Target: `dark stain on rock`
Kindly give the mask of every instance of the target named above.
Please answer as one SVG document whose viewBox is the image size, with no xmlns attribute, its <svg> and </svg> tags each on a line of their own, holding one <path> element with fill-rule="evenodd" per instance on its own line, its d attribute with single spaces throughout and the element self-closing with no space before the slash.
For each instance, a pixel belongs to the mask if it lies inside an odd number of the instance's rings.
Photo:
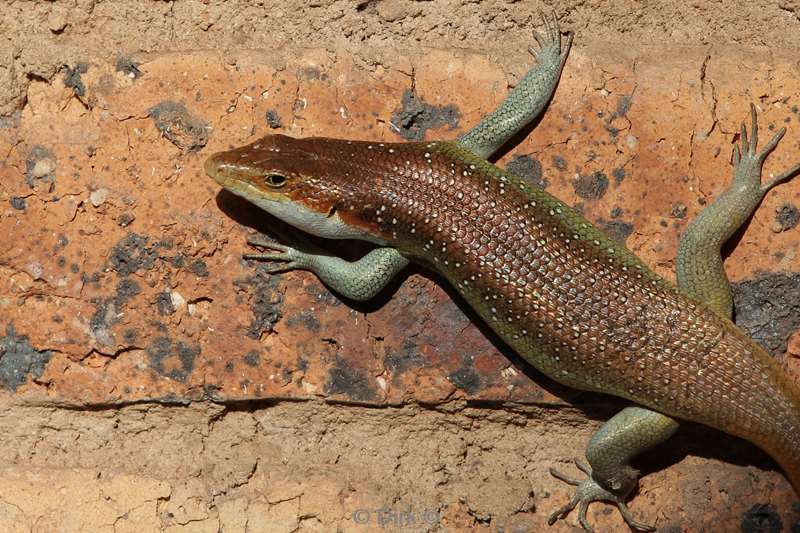
<svg viewBox="0 0 800 533">
<path fill-rule="evenodd" d="M 785 274 L 777 273 L 774 274 L 763 274 L 752 279 L 732 284 L 736 324 L 774 356 L 782 356 L 786 351 L 789 337 L 800 327 L 800 273 Z"/>
<path fill-rule="evenodd" d="M 110 325 L 115 314 L 115 309 L 108 307 L 111 305 L 109 300 L 101 298 L 96 298 L 91 301 L 94 305 L 94 313 L 89 320 L 89 328 L 97 339 L 101 337 L 100 332 L 105 330 L 107 325 Z M 105 344 L 111 344 L 110 338 L 101 340 Z"/>
<path fill-rule="evenodd" d="M 175 255 L 170 261 L 171 265 L 177 268 L 181 268 L 185 266 L 186 262 L 186 256 L 183 256 L 185 255 L 179 253 L 179 254 Z"/>
<path fill-rule="evenodd" d="M 207 278 L 209 275 L 209 273 L 206 262 L 201 259 L 197 259 L 191 263 L 190 267 L 190 271 L 197 276 L 203 278 Z"/>
<path fill-rule="evenodd" d="M 243 359 L 246 364 L 251 367 L 258 367 L 260 363 L 260 356 L 259 352 L 255 350 L 251 350 L 244 355 Z"/>
<path fill-rule="evenodd" d="M 116 71 L 121 72 L 133 79 L 137 79 L 143 76 L 143 72 L 138 67 L 140 66 L 133 59 L 126 56 L 121 55 L 117 57 L 116 64 Z"/>
<path fill-rule="evenodd" d="M 543 179 L 542 166 L 538 160 L 529 155 L 520 155 L 514 157 L 512 161 L 506 167 L 507 171 L 526 180 L 535 186 L 541 189 L 545 189 L 549 184 L 548 180 Z"/>
<path fill-rule="evenodd" d="M 194 363 L 201 350 L 199 345 L 188 345 L 180 341 L 175 342 L 167 337 L 158 337 L 146 349 L 151 368 L 161 375 L 179 381 L 184 382 L 194 368 Z"/>
<path fill-rule="evenodd" d="M 127 276 L 141 270 L 148 270 L 154 267 L 155 261 L 158 257 L 158 244 L 148 245 L 149 237 L 134 233 L 130 233 L 113 247 L 109 262 L 111 268 L 123 276 Z"/>
<path fill-rule="evenodd" d="M 128 344 L 131 345 L 135 344 L 135 343 L 137 339 L 137 332 L 133 329 L 128 329 L 123 333 L 123 337 L 124 341 Z"/>
<path fill-rule="evenodd" d="M 10 204 L 13 209 L 20 210 L 25 210 L 27 206 L 26 199 L 23 197 L 16 197 L 12 196 L 10 199 Z"/>
<path fill-rule="evenodd" d="M 616 137 L 619 135 L 620 129 L 616 127 L 606 124 L 605 129 L 609 134 L 609 135 L 612 140 L 617 138 Z"/>
<path fill-rule="evenodd" d="M 235 286 L 245 286 L 252 296 L 251 310 L 254 316 L 248 329 L 246 335 L 253 339 L 260 339 L 263 334 L 272 332 L 274 325 L 280 320 L 283 296 L 278 287 L 280 282 L 279 277 L 266 272 L 267 266 L 259 263 L 256 268 L 256 273 L 245 281 L 234 281 Z"/>
<path fill-rule="evenodd" d="M 6 335 L 0 338 L 0 386 L 11 391 L 15 391 L 21 385 L 27 382 L 29 376 L 34 380 L 38 379 L 43 373 L 53 354 L 49 350 L 40 351 L 35 349 L 29 342 L 27 336 L 17 336 L 13 324 L 7 324 L 6 329 Z"/>
<path fill-rule="evenodd" d="M 614 206 L 616 207 L 613 207 L 609 214 L 610 218 L 615 219 L 622 215 L 623 209 L 618 206 Z"/>
<path fill-rule="evenodd" d="M 120 313 L 129 301 L 131 299 L 141 293 L 141 288 L 137 282 L 128 278 L 122 278 L 117 285 L 115 295 L 110 298 L 94 298 L 90 300 L 95 306 L 95 311 L 89 321 L 89 327 L 92 334 L 95 339 L 102 344 L 109 346 L 114 344 L 114 338 L 110 328 L 119 321 Z"/>
<path fill-rule="evenodd" d="M 294 314 L 287 318 L 286 321 L 287 326 L 294 327 L 301 325 L 310 331 L 316 333 L 320 332 L 321 328 L 321 325 L 318 319 L 312 311 L 307 310 Z"/>
<path fill-rule="evenodd" d="M 394 130 L 398 132 L 400 136 L 409 141 L 420 141 L 424 140 L 427 130 L 447 125 L 450 130 L 458 127 L 461 116 L 456 106 L 452 104 L 444 106 L 438 106 L 427 104 L 411 89 L 405 89 L 402 99 L 401 108 L 393 113 L 391 121 Z"/>
<path fill-rule="evenodd" d="M 608 132 L 611 139 L 614 140 L 618 137 L 621 129 L 611 124 L 616 119 L 625 116 L 629 110 L 632 102 L 632 95 L 625 95 L 618 100 L 616 110 L 608 115 L 604 128 Z M 596 114 L 601 118 L 605 116 L 605 112 L 601 111 Z"/>
<path fill-rule="evenodd" d="M 82 272 L 80 276 L 81 279 L 84 284 L 92 284 L 93 288 L 98 288 L 99 284 L 100 274 L 96 272 L 90 274 L 86 272 Z"/>
<path fill-rule="evenodd" d="M 572 181 L 573 188 L 578 196 L 585 199 L 599 199 L 606 193 L 609 183 L 607 176 L 601 171 L 596 171 L 589 175 L 581 175 L 576 179 Z"/>
<path fill-rule="evenodd" d="M 308 370 L 309 365 L 308 361 L 304 358 L 300 357 L 298 357 L 297 364 L 297 368 L 302 371 L 304 372 Z"/>
<path fill-rule="evenodd" d="M 800 222 L 800 211 L 794 204 L 786 203 L 776 210 L 776 222 L 778 231 L 786 231 L 797 226 L 798 222 Z"/>
<path fill-rule="evenodd" d="M 208 136 L 206 123 L 190 113 L 182 103 L 171 101 L 163 101 L 149 110 L 149 115 L 153 120 L 157 128 L 167 139 L 184 152 L 192 152 L 198 150 L 207 144 Z"/>
<path fill-rule="evenodd" d="M 334 365 L 329 371 L 329 375 L 324 387 L 324 392 L 329 395 L 336 394 L 342 394 L 353 400 L 360 401 L 367 401 L 374 400 L 376 396 L 375 392 L 370 388 L 367 378 L 361 373 L 350 367 L 344 359 L 337 357 Z"/>
<path fill-rule="evenodd" d="M 387 353 L 384 358 L 384 366 L 392 372 L 398 375 L 409 369 L 419 368 L 424 365 L 425 359 L 420 352 L 417 344 L 412 339 L 406 338 L 398 352 Z"/>
<path fill-rule="evenodd" d="M 131 212 L 122 212 L 117 218 L 116 223 L 121 227 L 126 227 L 130 225 L 135 219 L 135 215 Z"/>
<path fill-rule="evenodd" d="M 141 293 L 141 289 L 139 285 L 135 280 L 124 278 L 118 282 L 116 289 L 116 294 L 114 300 L 114 302 L 118 308 L 122 308 L 132 298 Z"/>
<path fill-rule="evenodd" d="M 633 231 L 634 227 L 632 223 L 627 222 L 620 220 L 601 220 L 598 221 L 609 237 L 620 243 L 625 244 L 627 239 Z"/>
<path fill-rule="evenodd" d="M 220 393 L 221 387 L 215 384 L 204 384 L 202 393 L 201 400 L 205 400 L 215 402 L 220 402 L 224 400 Z"/>
<path fill-rule="evenodd" d="M 781 519 L 774 506 L 770 504 L 755 504 L 743 514 L 741 522 L 741 529 L 742 533 L 780 533 L 783 529 L 783 524 Z"/>
<path fill-rule="evenodd" d="M 671 211 L 670 216 L 676 219 L 682 219 L 686 217 L 688 210 L 687 206 L 679 201 L 678 203 L 674 204 Z"/>
<path fill-rule="evenodd" d="M 617 103 L 617 107 L 613 114 L 612 113 L 612 118 L 624 117 L 628 112 L 632 104 L 632 95 L 625 95 L 620 97 Z"/>
<path fill-rule="evenodd" d="M 157 295 L 155 299 L 154 304 L 160 315 L 165 316 L 174 314 L 176 310 L 173 304 L 171 296 L 169 292 L 162 292 Z"/>
<path fill-rule="evenodd" d="M 63 82 L 65 86 L 71 88 L 76 96 L 81 97 L 85 96 L 86 88 L 81 76 L 88 71 L 88 64 L 79 61 L 74 68 L 67 66 L 64 68 L 65 73 Z"/>
<path fill-rule="evenodd" d="M 310 284 L 304 287 L 304 291 L 316 302 L 320 305 L 335 307 L 342 305 L 342 303 L 340 299 L 325 287 L 325 285 L 321 283 L 316 283 L 314 284 Z"/>
<path fill-rule="evenodd" d="M 275 108 L 267 110 L 265 115 L 266 121 L 268 125 L 271 129 L 276 129 L 282 127 L 282 122 L 278 112 Z"/>
<path fill-rule="evenodd" d="M 612 171 L 612 175 L 615 181 L 615 184 L 618 185 L 623 181 L 626 176 L 626 171 L 622 168 L 616 168 Z"/>
<path fill-rule="evenodd" d="M 565 159 L 563 157 L 556 155 L 557 156 L 553 156 L 553 163 L 556 168 L 560 170 L 564 170 L 567 168 L 567 164 Z"/>
<path fill-rule="evenodd" d="M 462 367 L 448 375 L 448 380 L 460 389 L 469 394 L 473 394 L 480 390 L 480 377 L 479 377 L 471 363 L 465 363 Z"/>
<path fill-rule="evenodd" d="M 300 80 L 311 81 L 317 80 L 326 81 L 329 77 L 317 67 L 313 66 L 308 66 L 298 70 L 297 75 Z"/>
</svg>

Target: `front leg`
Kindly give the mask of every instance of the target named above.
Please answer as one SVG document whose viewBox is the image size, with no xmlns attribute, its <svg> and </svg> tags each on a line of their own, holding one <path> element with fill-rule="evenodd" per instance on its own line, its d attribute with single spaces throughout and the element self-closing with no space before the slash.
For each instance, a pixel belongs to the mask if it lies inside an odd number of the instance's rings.
<svg viewBox="0 0 800 533">
<path fill-rule="evenodd" d="M 243 255 L 245 259 L 273 261 L 281 263 L 269 268 L 267 272 L 274 273 L 297 269 L 310 270 L 324 283 L 336 292 L 354 301 L 367 301 L 380 292 L 399 271 L 409 264 L 409 260 L 402 256 L 395 248 L 376 248 L 356 262 L 349 262 L 334 256 L 304 252 L 292 247 L 260 239 L 248 239 L 248 244 L 273 250 L 269 253 Z"/>
<path fill-rule="evenodd" d="M 508 140 L 541 113 L 549 101 L 555 89 L 571 46 L 573 36 L 571 32 L 567 34 L 566 41 L 562 47 L 562 37 L 556 16 L 553 14 L 549 20 L 542 14 L 546 35 L 542 37 L 534 31 L 534 36 L 541 49 L 537 51 L 531 47 L 529 51 L 538 57 L 538 62 L 522 79 L 495 111 L 485 117 L 474 127 L 458 139 L 458 144 L 486 159 L 501 147 Z"/>
</svg>

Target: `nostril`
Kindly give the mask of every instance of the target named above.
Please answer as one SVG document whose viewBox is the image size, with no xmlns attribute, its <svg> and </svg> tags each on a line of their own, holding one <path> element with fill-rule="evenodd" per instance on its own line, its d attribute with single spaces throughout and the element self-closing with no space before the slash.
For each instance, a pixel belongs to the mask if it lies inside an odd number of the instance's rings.
<svg viewBox="0 0 800 533">
<path fill-rule="evenodd" d="M 222 178 L 220 170 L 222 163 L 221 153 L 215 153 L 210 156 L 205 160 L 204 165 L 204 169 L 207 175 L 211 177 L 220 183 Z"/>
</svg>

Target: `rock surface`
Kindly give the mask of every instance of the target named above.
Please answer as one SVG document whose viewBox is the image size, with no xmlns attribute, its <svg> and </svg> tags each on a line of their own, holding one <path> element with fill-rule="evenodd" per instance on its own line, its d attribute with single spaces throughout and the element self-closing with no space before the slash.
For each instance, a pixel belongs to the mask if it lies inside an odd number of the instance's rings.
<svg viewBox="0 0 800 533">
<path fill-rule="evenodd" d="M 118 3 L 114 14 L 105 3 L 43 4 L 30 12 L 0 15 L 13 31 L 0 58 L 4 118 L 0 122 L 0 332 L 0 448 L 6 461 L 0 473 L 0 530 L 39 530 L 298 531 L 446 530 L 539 531 L 550 513 L 568 498 L 568 488 L 548 476 L 550 465 L 569 471 L 595 429 L 624 403 L 566 389 L 545 379 L 499 343 L 442 281 L 414 267 L 372 303 L 343 302 L 307 272 L 272 275 L 241 257 L 247 236 L 256 231 L 284 238 L 288 228 L 218 188 L 201 170 L 206 155 L 275 132 L 392 141 L 457 137 L 495 106 L 533 60 L 525 53 L 533 23 L 530 6 L 500 2 L 457 5 L 449 27 L 438 2 L 322 3 L 303 8 L 307 27 L 294 22 L 266 31 L 278 14 L 234 2 Z M 729 182 L 731 148 L 751 100 L 759 106 L 762 142 L 781 126 L 790 130 L 765 167 L 778 174 L 800 158 L 800 79 L 795 56 L 782 50 L 775 36 L 740 35 L 744 44 L 729 46 L 749 20 L 718 21 L 711 5 L 698 20 L 663 28 L 670 15 L 643 11 L 632 35 L 624 36 L 612 1 L 599 17 L 566 5 L 563 25 L 579 32 L 554 102 L 537 127 L 498 160 L 577 208 L 672 280 L 677 240 L 691 218 Z M 797 497 L 775 465 L 751 445 L 690 424 L 675 439 L 637 462 L 646 475 L 631 506 L 635 516 L 665 531 L 790 531 L 800 519 Z M 725 262 L 736 289 L 740 325 L 762 341 L 799 380 L 797 257 L 800 230 L 784 220 L 798 205 L 800 179 L 770 193 Z M 792 29 L 783 45 L 800 34 L 794 8 L 786 6 L 758 24 Z M 595 503 L 588 514 L 599 531 L 624 528 L 618 514 Z M 125 14 L 137 13 L 130 25 L 151 28 L 137 44 L 121 38 Z M 574 515 L 547 530 L 569 531 Z M 312 41 L 314 27 L 327 42 Z"/>
</svg>

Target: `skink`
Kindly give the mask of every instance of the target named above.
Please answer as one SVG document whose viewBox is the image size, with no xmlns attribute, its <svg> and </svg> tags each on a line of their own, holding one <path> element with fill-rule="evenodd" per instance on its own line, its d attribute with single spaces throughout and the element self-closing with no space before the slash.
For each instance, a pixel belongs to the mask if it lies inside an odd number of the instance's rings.
<svg viewBox="0 0 800 533">
<path fill-rule="evenodd" d="M 585 514 L 589 502 L 601 500 L 615 503 L 630 526 L 650 531 L 653 527 L 633 519 L 625 503 L 638 482 L 638 473 L 628 464 L 631 457 L 670 437 L 678 427 L 677 419 L 696 421 L 749 440 L 768 452 L 780 465 L 797 491 L 800 486 L 800 391 L 775 360 L 731 322 L 730 288 L 718 253 L 722 244 L 750 215 L 769 188 L 797 173 L 798 166 L 762 186 L 761 164 L 783 135 L 782 130 L 759 152 L 754 107 L 750 140 L 744 127 L 734 158 L 734 185 L 698 217 L 681 243 L 678 261 L 678 287 L 656 275 L 634 255 L 558 199 L 488 162 L 486 158 L 544 109 L 555 88 L 570 47 L 571 33 L 564 42 L 555 18 L 545 20 L 546 35 L 539 37 L 539 61 L 495 112 L 455 142 L 385 143 L 268 135 L 246 146 L 210 156 L 205 165 L 206 172 L 226 189 L 301 230 L 323 238 L 367 240 L 378 246 L 358 262 L 348 263 L 336 257 L 308 253 L 282 244 L 260 241 L 256 243 L 272 251 L 248 257 L 283 262 L 272 270 L 310 269 L 335 291 L 358 300 L 369 299 L 412 260 L 441 274 L 504 341 L 541 372 L 568 386 L 615 395 L 636 402 L 606 423 L 590 441 L 586 454 L 591 468 L 578 463 L 589 477 L 580 481 L 552 471 L 559 478 L 578 487 L 572 501 L 551 515 L 551 523 L 579 505 L 580 525 L 590 530 Z"/>
</svg>

